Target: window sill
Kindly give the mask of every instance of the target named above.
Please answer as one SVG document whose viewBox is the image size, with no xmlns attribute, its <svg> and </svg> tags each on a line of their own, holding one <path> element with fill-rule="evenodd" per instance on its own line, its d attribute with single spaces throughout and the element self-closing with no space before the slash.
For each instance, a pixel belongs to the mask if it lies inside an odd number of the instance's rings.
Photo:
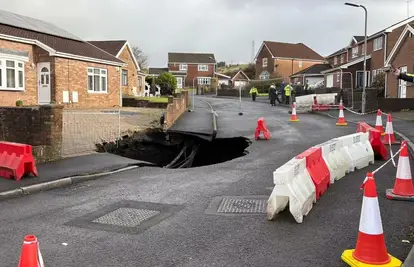
<svg viewBox="0 0 414 267">
<path fill-rule="evenodd" d="M 1 88 L 0 86 L 0 91 L 6 91 L 19 92 L 23 92 L 25 91 L 24 87 L 23 89 L 17 88 Z"/>
<path fill-rule="evenodd" d="M 382 50 L 382 48 L 378 48 L 380 49 L 374 49 L 373 52 Z"/>
<path fill-rule="evenodd" d="M 99 91 L 88 91 L 89 94 L 106 94 L 109 92 L 105 91 L 103 92 Z"/>
</svg>

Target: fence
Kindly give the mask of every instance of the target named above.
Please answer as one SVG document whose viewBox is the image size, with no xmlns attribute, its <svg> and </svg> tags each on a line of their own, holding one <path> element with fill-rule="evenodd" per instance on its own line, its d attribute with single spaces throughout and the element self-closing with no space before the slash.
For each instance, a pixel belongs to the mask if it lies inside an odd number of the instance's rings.
<svg viewBox="0 0 414 267">
<path fill-rule="evenodd" d="M 384 98 L 378 100 L 378 105 L 381 110 L 389 112 L 395 112 L 403 110 L 414 110 L 414 98 Z"/>
</svg>

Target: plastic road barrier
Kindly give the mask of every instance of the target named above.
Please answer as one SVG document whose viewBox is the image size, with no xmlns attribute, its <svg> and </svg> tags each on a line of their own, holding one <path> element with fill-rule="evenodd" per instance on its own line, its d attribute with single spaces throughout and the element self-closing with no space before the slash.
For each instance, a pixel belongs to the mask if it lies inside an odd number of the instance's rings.
<svg viewBox="0 0 414 267">
<path fill-rule="evenodd" d="M 318 201 L 325 192 L 329 186 L 330 182 L 330 172 L 327 165 L 324 160 L 322 156 L 322 149 L 319 147 L 312 147 L 307 150 L 296 157 L 298 159 L 306 159 L 306 167 L 310 175 L 315 186 L 316 192 L 316 198 Z"/>
<path fill-rule="evenodd" d="M 384 144 L 381 139 L 381 133 L 380 131 L 364 122 L 358 122 L 357 132 L 369 133 L 369 139 L 370 143 L 375 155 L 379 156 L 384 160 L 388 159 L 388 154 L 387 149 L 386 149 Z"/>
<path fill-rule="evenodd" d="M 316 202 L 315 187 L 306 167 L 306 163 L 305 159 L 298 159 L 294 158 L 289 161 L 274 171 L 273 176 L 275 186 L 268 201 L 267 214 L 269 220 L 273 220 L 278 213 L 284 210 L 289 203 L 289 209 L 298 224 L 303 222 L 303 216 L 306 216 L 312 208 L 314 203 Z"/>
<path fill-rule="evenodd" d="M 36 167 L 34 158 L 32 154 L 32 147 L 31 145 L 16 143 L 1 141 L 0 144 L 0 176 L 9 179 L 13 178 L 16 180 L 20 180 L 24 176 L 31 173 L 36 176 L 38 176 L 37 168 Z"/>
<path fill-rule="evenodd" d="M 342 152 L 345 156 L 345 160 L 349 162 L 348 172 L 352 172 L 356 169 L 361 169 L 368 166 L 374 163 L 374 152 L 369 141 L 369 133 L 357 133 L 340 137 L 338 138 L 342 143 Z"/>
<path fill-rule="evenodd" d="M 341 146 L 342 144 L 340 140 L 336 139 L 333 139 L 316 146 L 314 147 L 321 147 L 322 152 L 322 156 L 325 162 L 328 167 L 330 174 L 330 183 L 333 184 L 335 180 L 338 180 L 344 177 L 348 169 L 349 163 L 344 159 L 344 155 L 341 152 Z"/>
</svg>

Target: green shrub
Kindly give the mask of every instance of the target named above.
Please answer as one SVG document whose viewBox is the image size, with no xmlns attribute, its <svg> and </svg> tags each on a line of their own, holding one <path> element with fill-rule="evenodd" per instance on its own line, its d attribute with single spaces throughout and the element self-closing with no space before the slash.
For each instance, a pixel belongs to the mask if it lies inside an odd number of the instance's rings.
<svg viewBox="0 0 414 267">
<path fill-rule="evenodd" d="M 16 102 L 16 106 L 19 107 L 23 106 L 23 101 L 21 100 L 17 100 Z"/>
</svg>

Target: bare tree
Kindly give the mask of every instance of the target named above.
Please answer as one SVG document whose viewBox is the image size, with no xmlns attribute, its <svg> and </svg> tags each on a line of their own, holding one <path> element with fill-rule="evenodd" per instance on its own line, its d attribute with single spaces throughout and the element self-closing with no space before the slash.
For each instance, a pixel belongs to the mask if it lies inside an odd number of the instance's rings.
<svg viewBox="0 0 414 267">
<path fill-rule="evenodd" d="M 141 47 L 136 46 L 132 46 L 132 50 L 134 55 L 141 70 L 146 69 L 148 66 L 148 56 L 139 48 Z"/>
</svg>

